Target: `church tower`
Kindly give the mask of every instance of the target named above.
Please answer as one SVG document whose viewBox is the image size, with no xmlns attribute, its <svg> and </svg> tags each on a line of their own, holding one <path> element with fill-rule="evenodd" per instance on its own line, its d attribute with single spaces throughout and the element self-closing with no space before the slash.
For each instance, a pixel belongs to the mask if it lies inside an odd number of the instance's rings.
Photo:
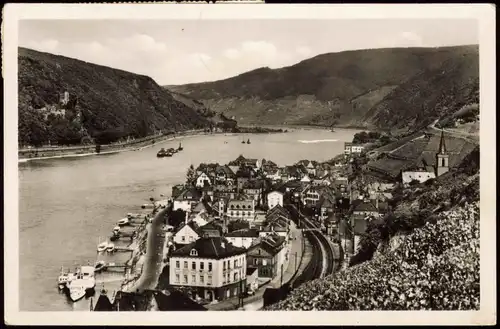
<svg viewBox="0 0 500 329">
<path fill-rule="evenodd" d="M 449 171 L 449 155 L 446 150 L 444 135 L 444 133 L 442 130 L 440 141 L 438 153 L 436 155 L 436 177 L 437 177 Z"/>
</svg>

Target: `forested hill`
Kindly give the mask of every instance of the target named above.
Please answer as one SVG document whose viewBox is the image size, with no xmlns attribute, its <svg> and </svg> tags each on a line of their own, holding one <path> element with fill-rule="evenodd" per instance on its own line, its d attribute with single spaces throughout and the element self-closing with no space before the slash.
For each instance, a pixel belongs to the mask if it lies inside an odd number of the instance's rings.
<svg viewBox="0 0 500 329">
<path fill-rule="evenodd" d="M 85 139 L 105 143 L 112 142 L 125 137 L 143 137 L 159 131 L 169 131 L 202 128 L 209 126 L 209 119 L 184 103 L 176 100 L 169 91 L 161 87 L 149 77 L 65 57 L 19 47 L 18 61 L 19 99 L 18 107 L 19 113 L 19 145 L 41 145 L 49 142 L 61 144 L 79 144 Z"/>
<path fill-rule="evenodd" d="M 478 45 L 463 46 L 434 48 L 401 48 L 360 50 L 323 54 L 303 61 L 295 65 L 278 69 L 262 68 L 227 79 L 211 82 L 166 87 L 167 89 L 181 93 L 202 102 L 211 109 L 235 118 L 239 123 L 258 124 L 283 124 L 357 126 L 388 128 L 405 126 L 415 129 L 471 103 L 478 103 L 479 85 Z"/>
</svg>

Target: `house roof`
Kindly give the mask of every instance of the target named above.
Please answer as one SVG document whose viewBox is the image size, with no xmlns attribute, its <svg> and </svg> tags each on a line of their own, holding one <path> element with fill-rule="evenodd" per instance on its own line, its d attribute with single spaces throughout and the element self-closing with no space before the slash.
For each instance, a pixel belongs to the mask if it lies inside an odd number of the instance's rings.
<svg viewBox="0 0 500 329">
<path fill-rule="evenodd" d="M 267 211 L 266 217 L 275 214 L 279 214 L 285 217 L 290 218 L 290 212 L 286 209 L 280 205 L 279 204 Z"/>
<path fill-rule="evenodd" d="M 201 198 L 201 194 L 196 188 L 192 187 L 185 187 L 183 191 L 179 194 L 175 200 L 177 201 L 190 200 L 198 200 Z"/>
<path fill-rule="evenodd" d="M 158 291 L 154 291 L 153 294 L 154 297 L 158 306 L 159 311 L 208 311 L 205 307 L 194 301 L 185 294 L 175 289 L 168 289 L 165 293 Z"/>
<path fill-rule="evenodd" d="M 253 250 L 257 248 L 261 248 L 272 256 L 276 255 L 284 246 L 285 238 L 280 236 L 277 234 L 270 234 L 263 237 L 260 237 L 254 241 L 247 251 Z"/>
<path fill-rule="evenodd" d="M 253 237 L 257 238 L 259 235 L 259 231 L 256 229 L 240 229 L 226 234 L 225 236 L 228 237 Z"/>
<path fill-rule="evenodd" d="M 94 308 L 93 311 L 113 311 L 113 306 L 108 297 L 105 293 L 101 293 L 98 298 Z"/>
<path fill-rule="evenodd" d="M 175 251 L 170 255 L 173 257 L 192 257 L 214 259 L 220 259 L 242 254 L 246 253 L 246 249 L 234 246 L 226 239 L 222 237 L 203 237 Z M 198 256 L 190 256 L 191 252 L 193 249 L 197 251 Z"/>
<path fill-rule="evenodd" d="M 204 225 L 199 228 L 203 235 L 201 236 L 206 237 L 218 237 L 222 236 L 223 229 L 221 225 L 213 221 Z"/>
<path fill-rule="evenodd" d="M 175 234 L 176 234 L 179 232 L 186 226 L 190 227 L 199 237 L 200 235 L 201 237 L 202 233 L 199 229 L 200 228 L 196 222 L 191 220 L 187 224 L 183 223 L 182 223 L 176 231 Z"/>
<path fill-rule="evenodd" d="M 367 201 L 358 199 L 354 201 L 353 202 L 353 211 L 373 212 L 377 212 L 378 211 L 374 204 L 373 205 L 373 201 L 369 200 Z"/>
<path fill-rule="evenodd" d="M 197 203 L 195 207 L 192 210 L 193 213 L 199 213 L 207 210 L 204 203 L 202 202 L 198 202 L 200 203 Z"/>
</svg>

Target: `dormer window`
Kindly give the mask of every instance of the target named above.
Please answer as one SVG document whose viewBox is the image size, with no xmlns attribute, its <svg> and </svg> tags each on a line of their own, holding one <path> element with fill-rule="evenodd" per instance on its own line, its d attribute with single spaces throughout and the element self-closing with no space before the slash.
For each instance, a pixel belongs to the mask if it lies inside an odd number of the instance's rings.
<svg viewBox="0 0 500 329">
<path fill-rule="evenodd" d="M 196 249 L 192 249 L 190 253 L 190 256 L 198 256 L 198 253 Z"/>
</svg>

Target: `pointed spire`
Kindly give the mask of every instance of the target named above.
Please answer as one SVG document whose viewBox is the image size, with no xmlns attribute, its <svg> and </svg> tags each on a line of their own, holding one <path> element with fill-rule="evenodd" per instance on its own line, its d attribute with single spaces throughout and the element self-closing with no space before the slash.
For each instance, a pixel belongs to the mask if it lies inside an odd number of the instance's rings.
<svg viewBox="0 0 500 329">
<path fill-rule="evenodd" d="M 441 134 L 439 148 L 439 154 L 444 154 L 446 153 L 446 149 L 444 135 L 444 130 L 441 130 Z"/>
</svg>

